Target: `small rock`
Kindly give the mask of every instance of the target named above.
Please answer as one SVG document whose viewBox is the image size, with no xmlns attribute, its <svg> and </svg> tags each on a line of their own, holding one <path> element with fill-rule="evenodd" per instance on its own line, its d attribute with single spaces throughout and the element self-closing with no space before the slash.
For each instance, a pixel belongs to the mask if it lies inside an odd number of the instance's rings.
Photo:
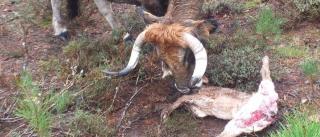
<svg viewBox="0 0 320 137">
<path fill-rule="evenodd" d="M 310 81 L 308 80 L 303 83 L 307 84 L 310 84 Z"/>
<path fill-rule="evenodd" d="M 7 8 L 2 11 L 4 12 L 12 12 L 12 10 L 11 9 L 7 9 Z"/>
<path fill-rule="evenodd" d="M 298 36 L 294 36 L 293 39 L 293 44 L 297 46 L 300 45 L 304 45 L 301 43 L 303 43 L 300 37 Z"/>
<path fill-rule="evenodd" d="M 301 104 L 303 104 L 307 102 L 309 100 L 305 98 L 302 98 L 301 100 Z"/>
<path fill-rule="evenodd" d="M 282 42 L 279 46 L 280 48 L 285 47 L 285 44 L 283 43 Z"/>
</svg>

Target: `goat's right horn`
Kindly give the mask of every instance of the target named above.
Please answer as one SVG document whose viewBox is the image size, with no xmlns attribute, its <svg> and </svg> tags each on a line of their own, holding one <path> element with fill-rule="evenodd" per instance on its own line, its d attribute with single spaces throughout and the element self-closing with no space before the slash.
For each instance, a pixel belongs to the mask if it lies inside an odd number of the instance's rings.
<svg viewBox="0 0 320 137">
<path fill-rule="evenodd" d="M 191 34 L 189 33 L 185 33 L 183 34 L 183 38 L 187 43 L 188 47 L 191 49 L 194 54 L 195 58 L 195 66 L 194 71 L 191 78 L 190 83 L 190 87 L 200 87 L 202 84 L 202 78 L 206 70 L 207 64 L 207 53 L 201 42 L 195 37 Z"/>
<path fill-rule="evenodd" d="M 126 67 L 120 71 L 119 72 L 115 72 L 107 70 L 107 69 L 102 71 L 108 75 L 115 76 L 124 76 L 126 75 L 135 68 L 138 63 L 139 59 L 139 55 L 141 50 L 141 46 L 144 44 L 145 34 L 146 31 L 144 31 L 139 34 L 134 43 L 131 54 L 129 61 Z"/>
</svg>

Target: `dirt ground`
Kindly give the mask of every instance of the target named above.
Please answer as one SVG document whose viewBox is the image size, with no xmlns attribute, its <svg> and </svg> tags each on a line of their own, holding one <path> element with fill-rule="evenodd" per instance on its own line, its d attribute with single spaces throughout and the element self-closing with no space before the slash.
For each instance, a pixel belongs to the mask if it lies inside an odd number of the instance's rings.
<svg viewBox="0 0 320 137">
<path fill-rule="evenodd" d="M 11 26 L 18 23 L 11 19 L 17 10 L 19 10 L 16 4 L 12 4 L 6 0 L 1 0 L 0 3 L 0 136 L 6 136 L 13 129 L 26 127 L 26 123 L 22 120 L 14 116 L 12 112 L 14 110 L 15 98 L 18 94 L 15 84 L 15 80 L 25 65 L 28 69 L 35 77 L 35 79 L 39 79 L 43 78 L 40 73 L 38 63 L 41 60 L 54 56 L 59 57 L 62 51 L 62 47 L 66 45 L 66 43 L 53 36 L 53 30 L 51 26 L 47 27 L 31 26 L 29 29 L 29 33 L 25 38 L 19 29 Z M 138 87 L 144 86 L 140 93 L 134 99 L 133 103 L 129 109 L 126 119 L 123 124 L 124 130 L 118 136 L 138 137 L 149 136 L 146 132 L 154 132 L 154 128 L 160 123 L 160 112 L 163 107 L 174 101 L 176 94 L 172 89 L 172 81 L 168 80 L 155 79 L 139 85 Z M 283 113 L 296 106 L 302 103 L 308 103 L 319 102 L 319 99 L 313 98 L 311 89 L 308 85 L 308 80 L 303 75 L 298 67 L 299 59 L 285 59 L 280 62 L 287 72 L 275 83 L 276 89 L 280 96 L 279 105 L 280 109 L 279 118 L 280 121 Z M 78 26 L 71 26 L 71 35 L 75 35 L 78 33 L 85 33 L 92 37 L 99 37 L 111 30 L 96 9 L 92 11 L 89 21 L 79 23 Z M 297 29 L 291 30 L 284 32 L 285 37 L 295 38 L 297 42 L 304 42 L 308 41 L 310 45 L 315 45 L 320 48 L 319 42 L 320 38 L 320 23 L 310 23 L 301 23 Z M 197 129 L 200 137 L 205 137 L 214 136 L 220 133 L 227 122 L 213 117 L 207 117 L 202 119 L 194 118 L 199 126 Z M 126 103 L 134 92 L 134 87 L 127 85 L 120 88 L 118 97 L 115 101 L 115 108 L 111 115 L 106 116 L 111 125 L 117 123 Z M 232 16 L 224 16 L 216 18 L 221 24 L 222 30 L 226 29 L 228 22 Z M 259 133 L 245 136 L 264 136 L 278 126 L 276 122 L 273 126 Z M 113 99 L 113 94 L 102 98 L 101 101 Z M 119 6 L 115 6 L 115 10 L 124 10 Z M 26 39 L 25 47 L 23 46 L 24 38 Z M 24 3 L 28 0 L 22 0 Z M 314 36 L 312 33 L 318 33 Z M 24 54 L 27 49 L 27 55 Z M 315 89 L 320 92 L 319 88 Z M 28 61 L 26 65 L 26 57 Z"/>
</svg>

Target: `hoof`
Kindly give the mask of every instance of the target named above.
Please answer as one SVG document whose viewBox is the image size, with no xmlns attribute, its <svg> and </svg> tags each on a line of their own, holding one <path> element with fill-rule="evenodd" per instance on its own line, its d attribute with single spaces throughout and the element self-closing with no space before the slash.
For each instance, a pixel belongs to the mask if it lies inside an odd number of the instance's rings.
<svg viewBox="0 0 320 137">
<path fill-rule="evenodd" d="M 169 110 L 166 108 L 162 110 L 161 113 L 161 117 L 160 115 L 161 119 L 161 123 L 165 123 L 168 119 L 170 114 Z"/>
<path fill-rule="evenodd" d="M 58 36 L 61 40 L 65 42 L 69 40 L 69 35 L 67 31 L 60 33 Z"/>
</svg>

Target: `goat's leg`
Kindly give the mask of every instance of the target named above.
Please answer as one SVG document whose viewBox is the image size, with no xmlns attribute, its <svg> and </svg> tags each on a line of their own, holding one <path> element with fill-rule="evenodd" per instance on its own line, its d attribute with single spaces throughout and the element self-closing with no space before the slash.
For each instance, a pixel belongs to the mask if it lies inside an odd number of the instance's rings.
<svg viewBox="0 0 320 137">
<path fill-rule="evenodd" d="M 114 14 L 112 10 L 111 3 L 111 2 L 103 0 L 94 0 L 95 3 L 98 8 L 99 12 L 105 17 L 112 29 L 119 29 L 121 25 L 120 24 L 116 18 L 115 19 Z"/>
<path fill-rule="evenodd" d="M 122 26 L 120 22 L 119 22 L 117 18 L 114 17 L 114 12 L 113 14 L 112 6 L 110 1 L 102 0 L 94 0 L 95 3 L 98 8 L 99 12 L 104 16 L 112 29 L 113 30 L 120 30 Z M 124 41 L 130 43 L 131 40 L 132 42 L 132 38 L 129 33 L 126 33 L 123 38 Z"/>
<path fill-rule="evenodd" d="M 67 29 L 65 25 L 64 26 L 60 11 L 61 5 L 61 0 L 51 0 L 52 12 L 53 10 L 52 19 L 52 23 L 54 30 L 54 35 L 59 36 L 63 41 L 67 40 L 68 36 Z"/>
<path fill-rule="evenodd" d="M 144 8 L 141 7 L 137 7 L 136 10 L 137 13 L 143 18 L 145 23 L 148 24 L 154 23 L 158 22 L 162 20 L 162 17 L 159 17 L 152 14 L 142 9 Z"/>
</svg>

